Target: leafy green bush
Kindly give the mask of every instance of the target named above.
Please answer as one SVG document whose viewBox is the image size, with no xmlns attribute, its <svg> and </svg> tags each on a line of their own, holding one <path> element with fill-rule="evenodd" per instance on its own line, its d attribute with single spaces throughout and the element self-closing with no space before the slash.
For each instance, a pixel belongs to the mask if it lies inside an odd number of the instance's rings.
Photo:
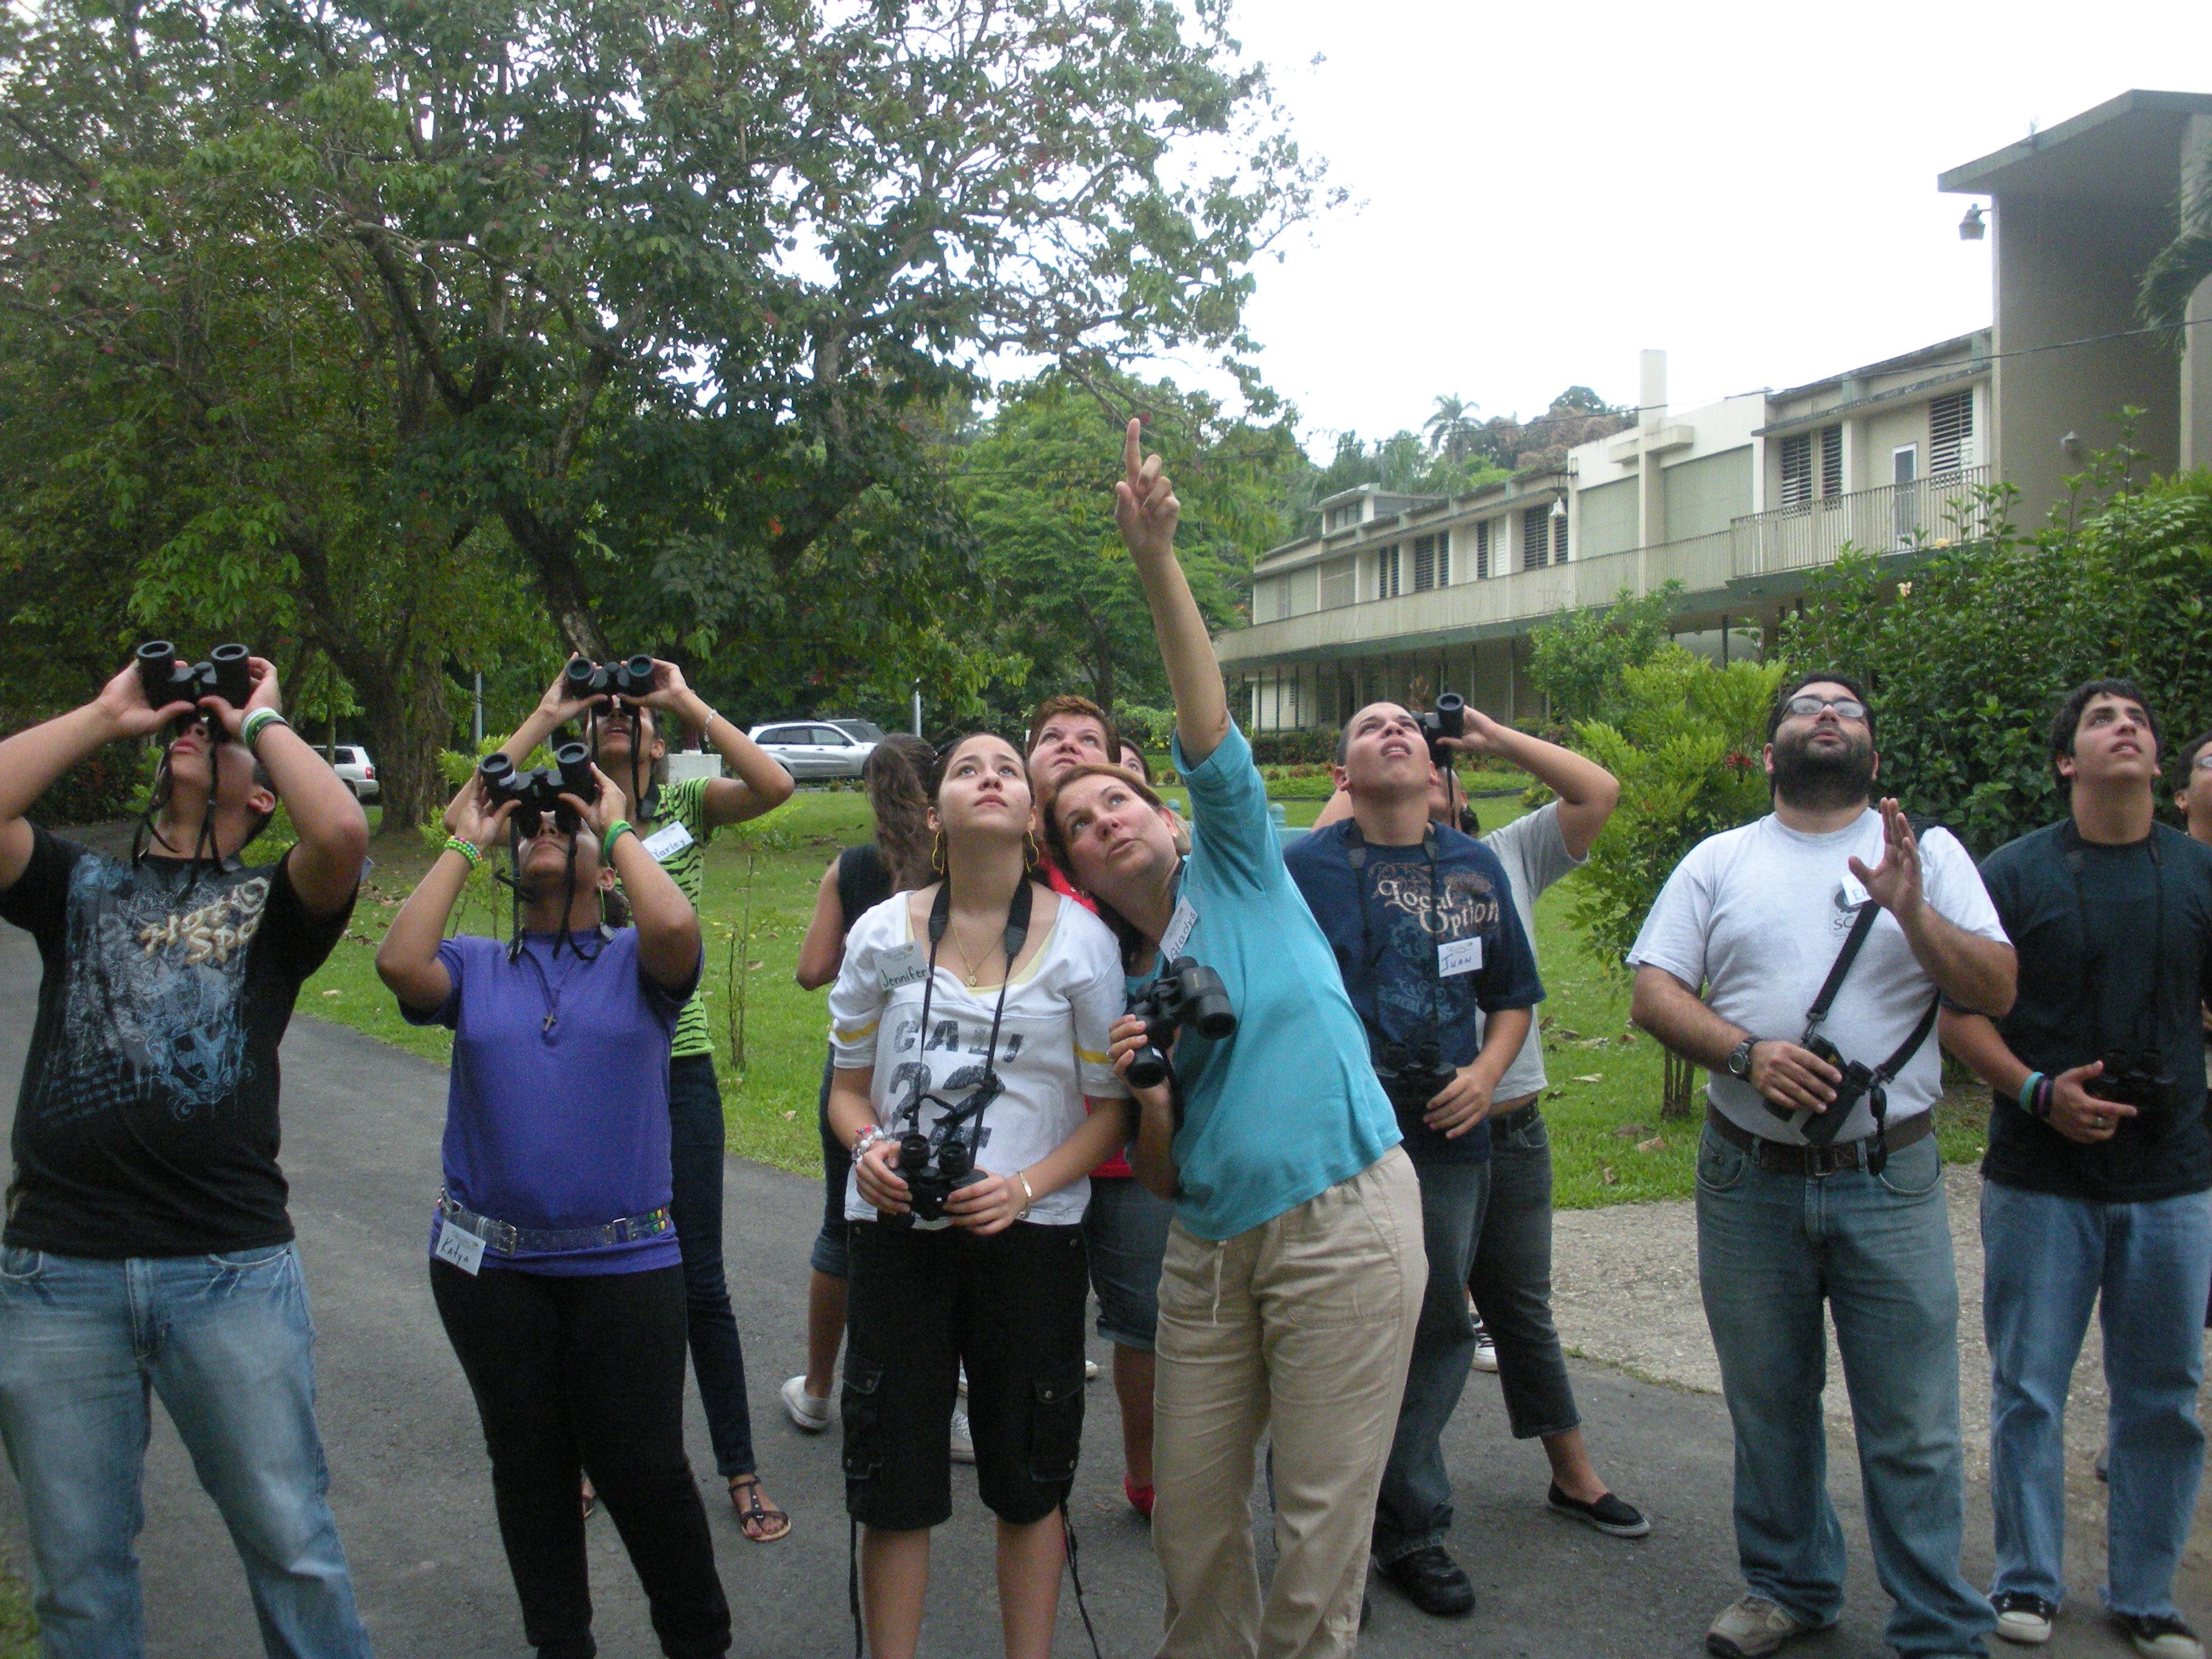
<svg viewBox="0 0 2212 1659">
<path fill-rule="evenodd" d="M 1251 734 L 1250 740 L 1255 762 L 1262 766 L 1333 762 L 1338 733 L 1334 727 L 1312 727 Z"/>
<path fill-rule="evenodd" d="M 1172 708 L 1161 708 L 1122 702 L 1113 710 L 1115 724 L 1124 734 L 1134 738 L 1146 753 L 1168 750 L 1175 732 L 1176 716 Z"/>
<path fill-rule="evenodd" d="M 1642 598 L 1623 586 L 1613 603 L 1563 611 L 1532 630 L 1529 680 L 1546 700 L 1551 720 L 1571 726 L 1584 720 L 1617 721 L 1622 712 L 1625 671 L 1649 663 L 1669 641 L 1668 628 L 1683 584 L 1674 580 Z"/>
<path fill-rule="evenodd" d="M 1991 492 L 1992 532 L 1988 540 L 1934 554 L 1902 580 L 1870 557 L 1848 556 L 1815 582 L 1801 613 L 1784 623 L 1784 651 L 1805 669 L 1832 668 L 1865 683 L 1875 702 L 1882 790 L 1949 825 L 1979 854 L 2050 820 L 2063 809 L 2046 759 L 2049 719 L 2070 687 L 2101 675 L 2130 676 L 2142 685 L 2165 726 L 2168 752 L 2212 721 L 2212 639 L 2207 639 L 2207 592 L 2212 592 L 2212 473 L 2201 471 L 2135 486 L 2126 481 L 2132 457 L 2125 450 L 2100 458 L 2079 495 L 2044 531 L 2021 537 L 2002 518 L 2003 493 Z M 2102 488 L 2111 493 L 2085 507 L 2082 498 Z"/>
</svg>

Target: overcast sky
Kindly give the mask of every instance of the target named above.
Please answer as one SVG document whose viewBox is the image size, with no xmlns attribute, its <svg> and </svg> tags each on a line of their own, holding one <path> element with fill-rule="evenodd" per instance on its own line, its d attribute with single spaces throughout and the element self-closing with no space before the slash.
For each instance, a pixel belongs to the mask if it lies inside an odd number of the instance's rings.
<svg viewBox="0 0 2212 1659">
<path fill-rule="evenodd" d="M 1370 439 L 1422 423 L 1438 393 L 1459 393 L 1490 413 L 1533 414 L 1575 381 L 1632 404 L 1640 347 L 1669 352 L 1671 404 L 1684 408 L 1729 393 L 1798 384 L 1987 325 L 1990 314 L 1989 242 L 1961 242 L 1955 229 L 1970 198 L 1938 194 L 1935 175 L 2134 88 L 2212 91 L 2212 3 L 2198 0 L 2104 0 L 2097 5 L 1930 1 L 1821 7 L 1696 0 L 1692 3 L 1469 4 L 1444 0 L 1239 0 L 1235 27 L 1249 54 L 1268 63 L 1303 146 L 1324 156 L 1354 203 L 1290 239 L 1283 264 L 1264 261 L 1249 318 L 1268 382 L 1298 404 L 1308 447 L 1324 459 L 1342 428 Z"/>
</svg>

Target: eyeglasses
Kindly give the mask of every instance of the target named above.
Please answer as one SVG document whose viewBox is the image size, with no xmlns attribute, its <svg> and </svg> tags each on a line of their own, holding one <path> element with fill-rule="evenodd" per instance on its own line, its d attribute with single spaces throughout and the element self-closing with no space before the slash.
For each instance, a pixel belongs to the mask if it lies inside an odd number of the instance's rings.
<svg viewBox="0 0 2212 1659">
<path fill-rule="evenodd" d="M 1866 706 L 1857 699 L 1847 697 L 1831 700 L 1808 694 L 1792 696 L 1785 705 L 1785 712 L 1791 716 L 1816 716 L 1824 710 L 1832 709 L 1842 719 L 1863 721 L 1867 714 Z"/>
</svg>

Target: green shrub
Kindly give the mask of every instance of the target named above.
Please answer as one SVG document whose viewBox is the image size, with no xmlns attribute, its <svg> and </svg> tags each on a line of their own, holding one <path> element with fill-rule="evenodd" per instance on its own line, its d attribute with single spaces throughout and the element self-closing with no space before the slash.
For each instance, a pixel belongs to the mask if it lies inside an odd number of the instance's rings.
<svg viewBox="0 0 2212 1659">
<path fill-rule="evenodd" d="M 1255 762 L 1263 767 L 1272 765 L 1324 763 L 1333 762 L 1338 733 L 1334 727 L 1311 727 L 1253 734 L 1249 738 Z"/>
</svg>

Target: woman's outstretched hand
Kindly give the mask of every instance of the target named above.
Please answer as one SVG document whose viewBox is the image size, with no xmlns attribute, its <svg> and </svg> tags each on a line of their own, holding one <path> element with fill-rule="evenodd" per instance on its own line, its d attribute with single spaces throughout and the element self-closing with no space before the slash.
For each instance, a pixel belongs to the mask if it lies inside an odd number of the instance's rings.
<svg viewBox="0 0 2212 1659">
<path fill-rule="evenodd" d="M 1172 559 L 1180 506 L 1158 454 L 1145 458 L 1141 444 L 1142 421 L 1133 416 L 1125 431 L 1125 478 L 1116 483 L 1115 518 L 1121 535 L 1133 556 L 1139 560 Z"/>
</svg>

